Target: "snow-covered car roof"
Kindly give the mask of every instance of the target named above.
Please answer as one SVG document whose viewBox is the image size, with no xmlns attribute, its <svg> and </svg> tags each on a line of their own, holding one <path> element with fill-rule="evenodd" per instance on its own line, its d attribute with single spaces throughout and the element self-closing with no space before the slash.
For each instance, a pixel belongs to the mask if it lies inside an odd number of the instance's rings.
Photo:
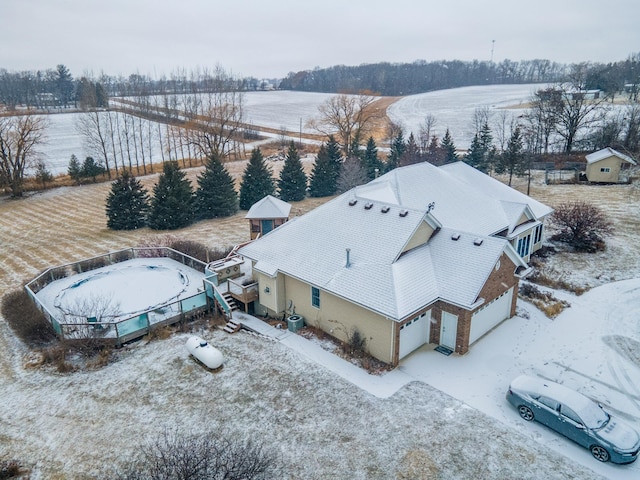
<svg viewBox="0 0 640 480">
<path fill-rule="evenodd" d="M 510 386 L 511 390 L 517 393 L 524 393 L 533 398 L 544 396 L 555 400 L 576 412 L 588 428 L 594 429 L 602 426 L 608 421 L 609 417 L 607 413 L 597 404 L 587 397 L 565 386 L 543 379 L 522 375 L 513 380 Z"/>
</svg>

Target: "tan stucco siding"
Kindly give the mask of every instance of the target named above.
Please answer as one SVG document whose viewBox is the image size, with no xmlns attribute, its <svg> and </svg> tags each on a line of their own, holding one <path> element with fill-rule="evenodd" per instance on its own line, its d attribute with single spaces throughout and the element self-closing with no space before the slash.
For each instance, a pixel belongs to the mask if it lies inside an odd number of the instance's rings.
<svg viewBox="0 0 640 480">
<path fill-rule="evenodd" d="M 284 283 L 284 276 L 280 273 L 274 278 L 261 273 L 253 271 L 259 286 L 259 303 L 264 307 L 268 309 L 271 315 L 278 315 L 284 312 L 286 303 L 286 295 Z"/>
<path fill-rule="evenodd" d="M 593 163 L 587 164 L 586 171 L 587 179 L 591 182 L 618 183 L 621 165 L 621 159 L 615 156 L 612 156 Z M 602 172 L 603 169 L 609 168 L 610 172 Z"/>
<path fill-rule="evenodd" d="M 319 328 L 342 341 L 346 341 L 356 327 L 366 341 L 366 350 L 374 357 L 387 363 L 392 363 L 394 356 L 394 321 L 345 300 L 320 289 L 320 309 L 311 305 L 311 285 L 285 275 L 286 302 L 293 301 L 296 313 L 303 316 L 306 324 Z"/>
<path fill-rule="evenodd" d="M 414 234 L 404 248 L 403 253 L 421 245 L 426 244 L 433 234 L 434 230 L 427 222 L 422 222 L 420 226 L 416 230 Z"/>
</svg>

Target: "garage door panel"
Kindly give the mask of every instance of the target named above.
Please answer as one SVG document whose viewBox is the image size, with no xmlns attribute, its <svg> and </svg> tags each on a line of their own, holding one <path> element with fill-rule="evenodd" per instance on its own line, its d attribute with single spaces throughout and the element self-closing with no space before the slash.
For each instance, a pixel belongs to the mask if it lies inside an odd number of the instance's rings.
<svg viewBox="0 0 640 480">
<path fill-rule="evenodd" d="M 400 334 L 399 359 L 401 359 L 424 344 L 428 342 L 430 330 L 431 316 L 430 311 L 414 319 L 401 327 Z"/>
<path fill-rule="evenodd" d="M 469 344 L 473 343 L 504 320 L 510 317 L 513 292 L 513 287 L 499 297 L 492 301 L 483 308 L 473 314 L 471 322 Z"/>
</svg>

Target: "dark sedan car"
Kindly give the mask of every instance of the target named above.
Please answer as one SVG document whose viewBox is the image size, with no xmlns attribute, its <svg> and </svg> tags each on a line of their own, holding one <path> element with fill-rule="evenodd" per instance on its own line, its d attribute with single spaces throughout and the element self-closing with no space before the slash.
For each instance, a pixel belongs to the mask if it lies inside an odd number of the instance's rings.
<svg viewBox="0 0 640 480">
<path fill-rule="evenodd" d="M 640 434 L 626 423 L 606 412 L 601 406 L 580 393 L 553 382 L 527 376 L 520 376 L 512 381 L 506 396 L 507 400 L 518 409 L 520 416 L 527 421 L 536 420 L 577 443 L 589 449 L 594 457 L 601 462 L 610 462 L 624 464 L 635 461 L 640 450 Z"/>
</svg>

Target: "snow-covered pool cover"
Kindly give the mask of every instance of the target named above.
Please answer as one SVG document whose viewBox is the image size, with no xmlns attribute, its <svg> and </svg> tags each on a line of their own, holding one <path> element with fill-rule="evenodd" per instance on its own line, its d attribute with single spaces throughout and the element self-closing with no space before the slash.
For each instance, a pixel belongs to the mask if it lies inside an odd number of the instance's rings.
<svg viewBox="0 0 640 480">
<path fill-rule="evenodd" d="M 202 291 L 204 274 L 168 258 L 139 258 L 82 273 L 52 282 L 35 295 L 42 303 L 62 323 L 71 323 L 95 316 L 100 321 L 108 321 L 112 322 L 158 308 L 176 301 L 190 297 Z"/>
</svg>

